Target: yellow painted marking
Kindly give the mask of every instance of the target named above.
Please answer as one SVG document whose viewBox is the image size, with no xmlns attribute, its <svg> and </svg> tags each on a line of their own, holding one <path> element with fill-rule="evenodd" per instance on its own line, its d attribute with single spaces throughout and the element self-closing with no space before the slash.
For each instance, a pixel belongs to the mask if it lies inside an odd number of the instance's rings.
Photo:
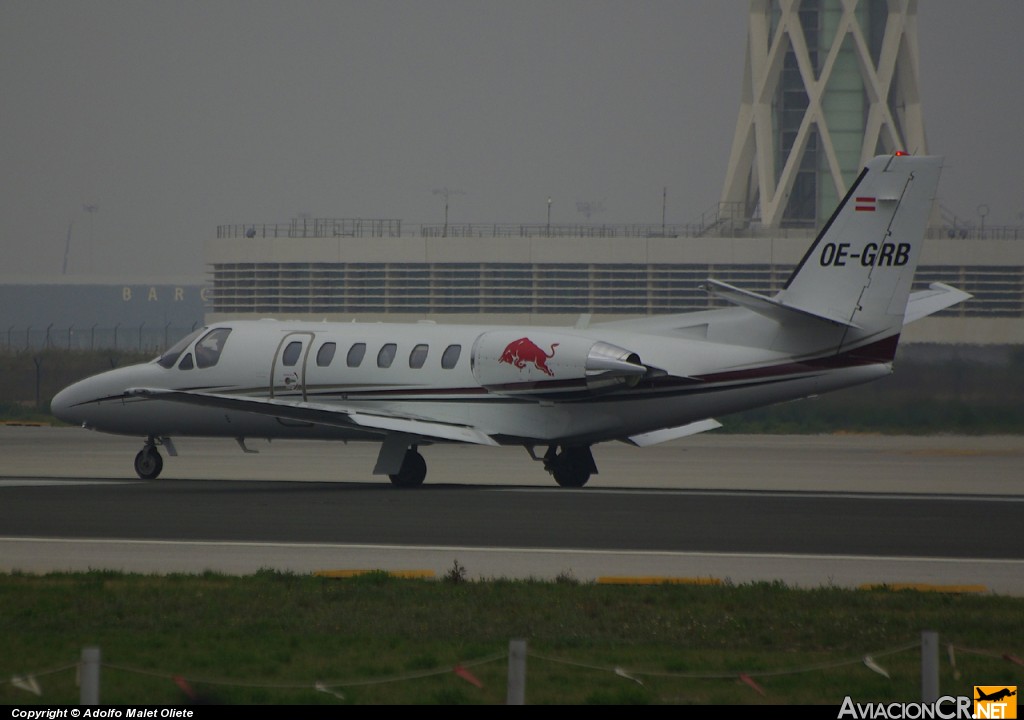
<svg viewBox="0 0 1024 720">
<path fill-rule="evenodd" d="M 982 585 L 939 585 L 920 583 L 894 583 L 892 584 L 864 584 L 860 585 L 860 590 L 868 590 L 887 589 L 896 591 L 907 590 L 912 590 L 922 592 L 969 593 L 984 593 L 988 591 L 986 586 Z"/>
<path fill-rule="evenodd" d="M 651 576 L 606 576 L 597 578 L 597 583 L 602 584 L 648 585 L 667 584 L 717 585 L 722 585 L 722 579 L 707 577 L 703 578 L 695 577 L 673 577 Z"/>
<path fill-rule="evenodd" d="M 936 448 L 930 449 L 906 451 L 904 454 L 915 456 L 948 457 L 983 457 L 987 456 L 1000 457 L 1013 457 L 1022 454 L 1018 451 L 1010 450 L 957 449 L 953 448 L 944 449 Z"/>
</svg>

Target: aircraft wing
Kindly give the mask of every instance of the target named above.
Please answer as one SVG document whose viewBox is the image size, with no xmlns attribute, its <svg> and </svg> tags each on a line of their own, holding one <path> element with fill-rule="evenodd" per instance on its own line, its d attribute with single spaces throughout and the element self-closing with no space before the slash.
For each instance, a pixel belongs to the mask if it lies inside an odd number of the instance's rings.
<svg viewBox="0 0 1024 720">
<path fill-rule="evenodd" d="M 472 427 L 411 418 L 373 414 L 362 412 L 352 412 L 350 416 L 354 422 L 364 427 L 385 430 L 423 437 L 442 439 L 475 444 L 496 446 L 500 444 L 489 435 Z"/>
<path fill-rule="evenodd" d="M 246 397 L 224 394 L 151 388 L 129 388 L 125 394 L 131 397 L 160 400 L 262 414 L 292 420 L 339 427 L 358 428 L 410 435 L 430 439 L 496 446 L 500 444 L 488 434 L 470 426 L 448 423 L 405 415 L 401 415 L 336 404 L 300 402 L 270 398 Z"/>
<path fill-rule="evenodd" d="M 973 297 L 972 295 L 948 285 L 936 282 L 929 285 L 929 290 L 910 293 L 904 319 L 905 324 L 912 322 L 940 311 L 946 308 Z"/>
</svg>

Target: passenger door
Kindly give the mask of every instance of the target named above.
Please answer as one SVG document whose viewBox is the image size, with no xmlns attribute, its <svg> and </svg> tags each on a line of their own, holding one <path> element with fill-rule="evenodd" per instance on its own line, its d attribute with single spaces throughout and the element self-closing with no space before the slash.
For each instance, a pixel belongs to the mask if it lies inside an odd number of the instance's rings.
<svg viewBox="0 0 1024 720">
<path fill-rule="evenodd" d="M 306 398 L 306 365 L 314 337 L 313 332 L 292 332 L 285 335 L 277 347 L 271 370 L 270 397 L 300 397 L 304 402 Z"/>
</svg>

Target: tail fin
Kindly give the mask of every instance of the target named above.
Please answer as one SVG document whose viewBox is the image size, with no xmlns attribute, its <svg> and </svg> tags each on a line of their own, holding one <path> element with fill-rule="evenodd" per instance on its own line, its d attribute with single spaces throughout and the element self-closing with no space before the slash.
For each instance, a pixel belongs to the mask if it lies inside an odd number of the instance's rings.
<svg viewBox="0 0 1024 720">
<path fill-rule="evenodd" d="M 942 160 L 941 156 L 877 156 L 870 160 L 774 301 L 782 306 L 828 320 L 848 328 L 839 349 L 867 343 L 881 343 L 893 352 L 903 325 L 912 282 L 937 188 Z"/>
</svg>

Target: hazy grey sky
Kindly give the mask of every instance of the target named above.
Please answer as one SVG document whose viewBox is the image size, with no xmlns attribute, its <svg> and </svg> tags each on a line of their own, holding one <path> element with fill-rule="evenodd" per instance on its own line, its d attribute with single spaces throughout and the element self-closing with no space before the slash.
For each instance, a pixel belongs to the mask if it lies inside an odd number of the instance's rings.
<svg viewBox="0 0 1024 720">
<path fill-rule="evenodd" d="M 74 223 L 68 274 L 204 277 L 202 244 L 221 223 L 286 222 L 295 216 L 400 218 L 408 224 L 443 221 L 443 199 L 434 189 L 451 189 L 451 222 L 545 222 L 549 195 L 553 222 L 578 222 L 577 200 L 604 200 L 606 222 L 661 222 L 662 187 L 668 187 L 668 222 L 691 222 L 718 202 L 738 110 L 749 8 L 746 0 L 564 0 L 112 1 L 0 0 L 0 279 L 60 277 L 69 224 Z M 985 224 L 1024 224 L 1024 0 L 920 0 L 919 21 L 922 96 L 930 152 L 947 156 L 939 197 L 947 208 L 974 221 L 980 203 L 990 207 Z"/>
</svg>

